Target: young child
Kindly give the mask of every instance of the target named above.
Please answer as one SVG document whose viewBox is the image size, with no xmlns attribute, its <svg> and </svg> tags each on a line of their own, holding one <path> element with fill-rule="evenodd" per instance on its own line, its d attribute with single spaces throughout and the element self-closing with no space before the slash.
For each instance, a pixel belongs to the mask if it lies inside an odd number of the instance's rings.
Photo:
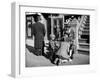
<svg viewBox="0 0 100 80">
<path fill-rule="evenodd" d="M 69 47 L 70 45 L 68 39 L 68 34 L 65 34 L 64 37 L 64 41 L 62 42 L 60 42 L 60 47 L 58 51 L 57 51 L 55 55 L 56 55 L 56 59 L 55 59 L 54 63 L 58 65 L 62 63 L 68 62 L 70 57 L 68 54 Z"/>
<path fill-rule="evenodd" d="M 55 42 L 55 36 L 52 36 L 52 40 L 51 38 L 49 45 L 50 57 L 51 62 L 55 64 L 55 62 L 54 62 L 57 56 L 56 57 L 56 53 L 60 46 L 56 40 Z"/>
</svg>

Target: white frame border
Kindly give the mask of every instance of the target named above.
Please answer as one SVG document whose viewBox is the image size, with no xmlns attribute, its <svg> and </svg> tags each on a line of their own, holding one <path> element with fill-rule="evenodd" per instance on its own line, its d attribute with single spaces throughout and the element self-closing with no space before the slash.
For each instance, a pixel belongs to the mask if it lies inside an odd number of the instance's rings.
<svg viewBox="0 0 100 80">
<path fill-rule="evenodd" d="M 94 45 L 93 42 L 95 43 L 93 38 L 95 37 L 95 33 L 97 33 L 93 30 L 97 30 L 92 26 L 95 26 L 96 21 L 95 23 L 96 17 L 95 19 L 96 13 L 95 15 L 96 9 L 92 8 L 89 9 L 85 8 L 74 8 L 70 6 L 70 8 L 68 5 L 68 8 L 60 7 L 48 7 L 44 6 L 45 7 L 41 6 L 32 6 L 32 4 L 20 3 L 14 3 L 16 2 L 12 3 L 12 26 L 11 24 L 12 28 L 12 34 L 11 32 L 12 38 L 12 54 L 11 56 L 12 60 L 11 65 L 12 63 L 11 68 L 12 76 L 16 77 L 27 76 L 42 75 L 47 75 L 62 74 L 66 73 L 67 74 L 72 73 L 70 74 L 75 73 L 75 74 L 77 73 L 81 73 L 94 72 L 96 70 L 96 66 L 95 62 L 96 64 L 95 58 L 96 60 L 96 55 L 94 54 L 95 52 L 93 45 Z M 88 13 L 92 17 L 90 21 L 91 23 L 90 28 L 91 26 L 90 31 L 93 31 L 92 33 L 90 32 L 90 35 L 93 35 L 91 36 L 90 37 L 92 47 L 91 45 L 90 49 L 91 53 L 94 53 L 90 55 L 90 65 L 74 65 L 74 67 L 72 66 L 59 66 L 59 68 L 55 66 L 53 67 L 45 67 L 39 68 L 41 67 L 36 67 L 28 69 L 28 68 L 26 69 L 23 64 L 23 61 L 26 61 L 24 60 L 22 60 L 23 53 L 23 49 L 22 45 L 26 43 L 24 42 L 23 44 L 22 41 L 24 40 L 23 31 L 24 33 L 23 28 L 23 24 L 21 23 L 22 21 L 21 19 L 23 14 L 20 14 L 21 11 L 21 7 L 24 7 L 22 6 L 31 7 L 25 10 L 25 8 L 22 9 L 23 10 L 22 13 L 26 11 L 26 10 L 31 11 L 32 11 L 32 7 L 33 7 L 37 8 L 36 7 L 40 9 L 45 8 L 43 9 L 48 9 L 52 8 L 50 9 L 54 10 L 52 9 L 57 10 L 58 8 L 58 14 L 59 12 L 59 8 L 61 11 L 61 9 L 65 11 L 66 12 L 64 9 L 65 9 L 70 12 L 68 13 L 74 14 L 73 10 L 74 11 L 79 11 L 76 13 L 82 14 L 84 13 L 84 14 Z M 40 10 L 40 12 L 42 11 L 44 10 Z M 80 13 L 80 9 L 82 12 Z M 67 13 L 69 12 L 65 13 L 65 14 L 69 14 Z M 25 59 L 24 57 L 23 59 Z M 54 12 L 55 14 L 55 11 Z"/>
</svg>

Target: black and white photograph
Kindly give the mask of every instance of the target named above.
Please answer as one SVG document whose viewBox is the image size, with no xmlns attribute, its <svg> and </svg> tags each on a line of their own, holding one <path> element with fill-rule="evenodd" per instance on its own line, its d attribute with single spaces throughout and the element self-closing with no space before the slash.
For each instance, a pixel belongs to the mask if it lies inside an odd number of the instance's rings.
<svg viewBox="0 0 100 80">
<path fill-rule="evenodd" d="M 72 6 L 61 6 L 53 5 L 55 6 L 47 5 L 36 5 L 29 3 L 12 3 L 12 17 L 11 21 L 12 25 L 11 24 L 12 38 L 12 44 L 11 63 L 11 68 L 12 68 L 11 72 L 12 76 L 17 77 L 26 77 L 35 76 L 37 77 L 41 75 L 40 80 L 43 75 L 45 77 L 51 75 L 53 76 L 65 75 L 65 79 L 70 73 L 72 78 L 72 74 L 80 74 L 86 74 L 88 77 L 87 73 L 92 73 L 93 71 L 94 73 L 97 68 L 97 57 L 99 58 L 99 56 L 97 56 L 96 48 L 97 48 L 96 45 L 95 41 L 99 40 L 95 38 L 96 36 L 100 34 L 96 34 L 97 30 L 96 25 L 96 9 L 91 7 L 87 7 L 83 6 L 84 7 Z M 61 77 L 62 80 L 62 76 Z"/>
<path fill-rule="evenodd" d="M 86 65 L 90 64 L 90 15 L 78 14 L 70 14 L 50 13 L 32 12 L 25 12 L 25 67 L 30 67 L 53 66 L 59 66 L 76 65 Z"/>
</svg>

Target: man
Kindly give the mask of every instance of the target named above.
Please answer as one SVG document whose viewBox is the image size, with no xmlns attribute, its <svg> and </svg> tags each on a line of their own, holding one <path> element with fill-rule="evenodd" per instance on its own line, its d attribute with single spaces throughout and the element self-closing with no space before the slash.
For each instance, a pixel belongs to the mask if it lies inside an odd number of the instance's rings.
<svg viewBox="0 0 100 80">
<path fill-rule="evenodd" d="M 41 23 L 41 19 L 40 15 L 36 15 L 35 21 L 37 22 L 33 24 L 32 27 L 32 34 L 33 34 L 35 39 L 34 41 L 34 45 L 35 51 L 33 52 L 37 55 L 42 55 L 43 49 L 44 40 L 45 32 L 45 28 L 43 24 Z"/>
</svg>

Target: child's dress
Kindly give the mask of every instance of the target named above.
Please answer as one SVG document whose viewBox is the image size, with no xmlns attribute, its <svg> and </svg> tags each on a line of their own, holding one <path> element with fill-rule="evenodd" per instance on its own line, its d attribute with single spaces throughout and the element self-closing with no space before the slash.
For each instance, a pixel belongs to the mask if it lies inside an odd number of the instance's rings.
<svg viewBox="0 0 100 80">
<path fill-rule="evenodd" d="M 69 47 L 70 46 L 69 42 L 65 41 L 66 42 L 61 42 L 61 47 L 60 48 L 56 54 L 57 55 L 61 58 L 64 59 L 68 59 L 69 57 L 68 53 Z"/>
</svg>

